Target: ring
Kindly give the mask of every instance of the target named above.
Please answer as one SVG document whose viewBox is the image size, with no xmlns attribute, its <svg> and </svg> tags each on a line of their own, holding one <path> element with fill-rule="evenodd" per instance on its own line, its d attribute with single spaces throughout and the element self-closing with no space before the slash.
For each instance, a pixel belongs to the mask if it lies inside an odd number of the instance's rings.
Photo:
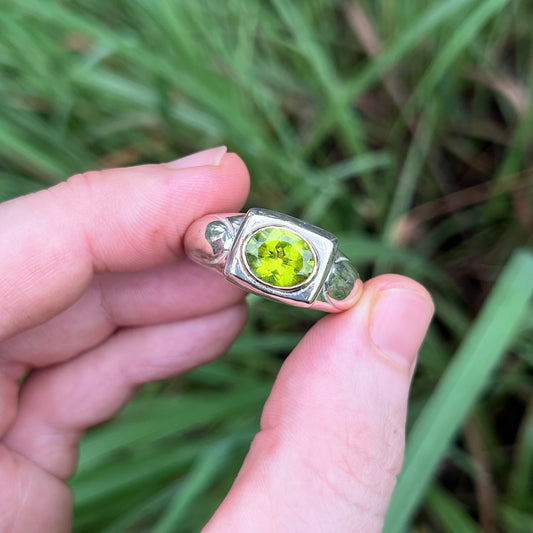
<svg viewBox="0 0 533 533">
<path fill-rule="evenodd" d="M 337 238 L 327 231 L 287 215 L 260 208 L 252 208 L 246 213 L 215 214 L 202 217 L 192 224 L 185 235 L 185 249 L 189 258 L 200 264 L 213 268 L 223 274 L 228 281 L 252 293 L 294 306 L 311 308 L 332 313 L 343 311 L 353 306 L 360 296 L 362 284 L 356 269 L 347 257 L 339 251 Z"/>
</svg>

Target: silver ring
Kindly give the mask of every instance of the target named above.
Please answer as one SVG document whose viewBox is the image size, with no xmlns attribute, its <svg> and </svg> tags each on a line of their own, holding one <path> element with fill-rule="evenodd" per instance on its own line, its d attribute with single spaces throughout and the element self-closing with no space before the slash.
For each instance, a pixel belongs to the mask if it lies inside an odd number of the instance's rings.
<svg viewBox="0 0 533 533">
<path fill-rule="evenodd" d="M 329 232 L 290 216 L 261 208 L 252 208 L 246 213 L 213 214 L 200 218 L 191 225 L 185 236 L 185 249 L 189 258 L 198 263 L 215 269 L 224 275 L 227 280 L 250 292 L 294 306 L 311 308 L 333 313 L 345 310 L 353 306 L 360 296 L 362 283 L 354 266 L 338 249 L 338 239 Z"/>
</svg>

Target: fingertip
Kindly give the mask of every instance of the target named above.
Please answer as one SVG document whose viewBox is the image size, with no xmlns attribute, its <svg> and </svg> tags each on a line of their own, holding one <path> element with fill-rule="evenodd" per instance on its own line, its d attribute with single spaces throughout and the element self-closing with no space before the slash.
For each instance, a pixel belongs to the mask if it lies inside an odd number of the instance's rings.
<svg viewBox="0 0 533 533">
<path fill-rule="evenodd" d="M 421 298 L 427 301 L 434 310 L 434 306 L 432 297 L 428 290 L 421 284 L 413 279 L 399 274 L 385 274 L 373 278 L 364 283 L 364 290 L 365 294 L 372 293 L 376 293 L 387 290 L 401 290 L 416 294 Z"/>
<path fill-rule="evenodd" d="M 226 146 L 222 145 L 217 147 L 205 150 L 191 154 L 171 162 L 165 164 L 166 168 L 175 169 L 191 168 L 200 166 L 213 165 L 218 166 L 227 150 Z"/>
<path fill-rule="evenodd" d="M 368 326 L 369 338 L 377 355 L 406 369 L 410 375 L 417 360 L 418 352 L 426 334 L 434 312 L 434 304 L 430 294 L 424 286 L 410 278 L 394 274 L 387 274 L 375 278 L 365 283 L 364 298 L 365 306 L 359 311 L 366 315 Z"/>
<path fill-rule="evenodd" d="M 246 165 L 240 156 L 235 153 L 231 152 L 224 154 L 219 164 L 220 171 L 229 185 L 235 188 L 235 193 L 239 200 L 241 206 L 244 204 L 248 196 L 250 187 L 250 176 Z"/>
<path fill-rule="evenodd" d="M 377 372 L 385 372 L 387 367 L 395 373 L 399 370 L 401 375 L 408 376 L 412 374 L 419 350 L 426 334 L 434 312 L 434 304 L 430 294 L 425 287 L 413 279 L 395 274 L 385 274 L 364 282 L 358 294 L 358 299 L 354 306 L 344 312 L 324 317 L 308 334 L 312 341 L 307 353 L 308 368 L 312 362 L 322 373 L 326 368 L 333 368 L 342 365 L 356 372 L 364 366 L 370 368 Z"/>
</svg>

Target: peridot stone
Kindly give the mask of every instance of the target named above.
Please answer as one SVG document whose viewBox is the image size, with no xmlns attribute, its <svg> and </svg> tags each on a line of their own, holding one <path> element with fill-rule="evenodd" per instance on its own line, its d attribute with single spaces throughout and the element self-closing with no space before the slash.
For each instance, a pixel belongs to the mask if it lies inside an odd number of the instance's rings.
<svg viewBox="0 0 533 533">
<path fill-rule="evenodd" d="M 310 277 L 315 267 L 314 256 L 309 245 L 303 238 L 292 232 L 281 228 L 266 228 L 258 231 L 248 240 L 245 250 L 246 261 L 252 274 L 262 282 L 278 287 L 289 288 L 300 285 Z"/>
</svg>

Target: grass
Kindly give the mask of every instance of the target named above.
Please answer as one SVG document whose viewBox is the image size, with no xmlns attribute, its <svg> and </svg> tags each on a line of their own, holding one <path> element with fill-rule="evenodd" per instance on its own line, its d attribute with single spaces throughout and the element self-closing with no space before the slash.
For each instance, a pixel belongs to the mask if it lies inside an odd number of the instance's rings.
<svg viewBox="0 0 533 533">
<path fill-rule="evenodd" d="M 411 276 L 428 286 L 437 304 L 436 318 L 422 352 L 412 391 L 406 464 L 389 513 L 386 532 L 533 532 L 533 325 L 532 314 L 533 139 L 531 4 L 517 0 L 308 1 L 210 0 L 102 1 L 3 0 L 0 21 L 0 200 L 45 187 L 83 170 L 165 160 L 222 143 L 245 158 L 254 179 L 249 203 L 297 215 L 338 234 L 344 251 L 358 264 L 364 277 L 390 270 Z M 75 532 L 174 531 L 197 532 L 224 496 L 257 428 L 261 408 L 282 360 L 318 315 L 253 298 L 247 330 L 223 360 L 176 380 L 150 385 L 117 419 L 89 432 L 82 444 L 80 471 L 71 483 L 76 494 Z"/>
</svg>

